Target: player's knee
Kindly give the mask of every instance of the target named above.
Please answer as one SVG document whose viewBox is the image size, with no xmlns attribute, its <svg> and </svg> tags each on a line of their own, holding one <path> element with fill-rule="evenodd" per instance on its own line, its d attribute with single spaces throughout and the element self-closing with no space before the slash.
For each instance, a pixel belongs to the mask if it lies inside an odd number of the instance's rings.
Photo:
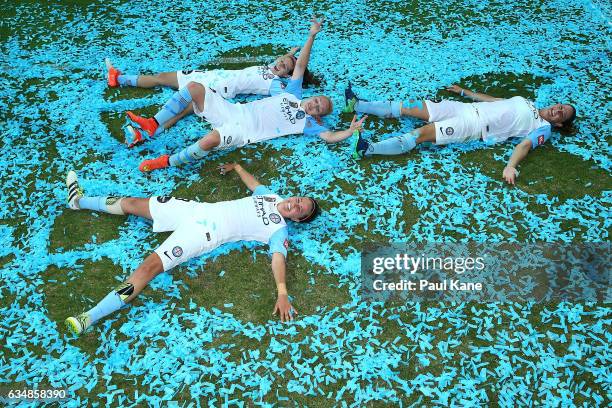
<svg viewBox="0 0 612 408">
<path fill-rule="evenodd" d="M 200 138 L 199 144 L 200 148 L 204 150 L 210 150 L 220 145 L 220 135 L 218 131 L 214 130 L 213 131 L 208 134 L 208 135 L 201 139 Z"/>
<path fill-rule="evenodd" d="M 128 197 L 126 198 L 122 198 L 120 202 L 121 209 L 123 210 L 124 214 L 135 214 L 137 211 L 138 199 L 132 197 Z"/>
</svg>

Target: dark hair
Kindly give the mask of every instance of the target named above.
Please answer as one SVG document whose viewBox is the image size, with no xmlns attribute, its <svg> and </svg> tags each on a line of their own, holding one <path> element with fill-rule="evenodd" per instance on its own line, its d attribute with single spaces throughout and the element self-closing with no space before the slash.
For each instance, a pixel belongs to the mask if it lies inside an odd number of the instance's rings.
<svg viewBox="0 0 612 408">
<path fill-rule="evenodd" d="M 321 85 L 321 80 L 313 75 L 306 67 L 303 77 L 303 82 L 302 84 L 303 88 L 307 88 L 311 85 L 317 87 Z M 294 63 L 294 69 L 297 62 L 297 58 L 293 55 L 288 55 L 293 59 Z M 293 69 L 288 72 L 289 76 L 293 73 Z"/>
<path fill-rule="evenodd" d="M 305 223 L 312 221 L 314 219 L 320 214 L 321 210 L 319 205 L 316 200 L 310 197 L 306 198 L 310 199 L 313 205 L 313 208 L 310 214 L 309 214 L 305 217 L 299 220 L 298 221 L 298 222 Z"/>
<path fill-rule="evenodd" d="M 573 110 L 573 114 L 567 119 L 563 122 L 561 123 L 562 127 L 567 127 L 571 126 L 576 117 L 577 111 L 575 107 L 573 105 L 569 104 L 568 104 Z"/>
</svg>

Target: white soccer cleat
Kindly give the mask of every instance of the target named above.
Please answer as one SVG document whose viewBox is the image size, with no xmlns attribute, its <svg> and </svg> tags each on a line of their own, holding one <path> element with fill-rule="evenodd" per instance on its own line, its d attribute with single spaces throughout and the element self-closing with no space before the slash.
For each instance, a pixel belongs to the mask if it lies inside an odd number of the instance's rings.
<svg viewBox="0 0 612 408">
<path fill-rule="evenodd" d="M 83 196 L 83 190 L 79 187 L 76 173 L 72 170 L 67 173 L 66 179 L 66 185 L 68 189 L 68 207 L 74 210 L 78 210 L 79 208 L 76 203 L 77 199 Z"/>
<path fill-rule="evenodd" d="M 74 334 L 78 336 L 89 327 L 91 323 L 89 317 L 86 313 L 82 313 L 76 317 L 69 317 L 65 320 L 65 324 L 68 330 Z"/>
</svg>

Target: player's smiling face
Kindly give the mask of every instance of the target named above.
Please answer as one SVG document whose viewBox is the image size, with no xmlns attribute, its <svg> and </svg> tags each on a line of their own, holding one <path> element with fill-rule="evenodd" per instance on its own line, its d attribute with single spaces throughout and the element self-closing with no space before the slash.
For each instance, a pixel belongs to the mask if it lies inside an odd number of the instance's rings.
<svg viewBox="0 0 612 408">
<path fill-rule="evenodd" d="M 280 213 L 284 218 L 293 220 L 298 222 L 311 214 L 313 210 L 313 202 L 311 199 L 304 197 L 292 197 L 282 201 L 278 203 L 277 208 Z"/>
<path fill-rule="evenodd" d="M 573 114 L 573 109 L 574 109 L 571 105 L 563 104 L 558 104 L 545 108 L 540 111 L 540 116 L 545 120 L 555 126 L 561 126 L 565 120 L 569 119 Z"/>
<path fill-rule="evenodd" d="M 277 59 L 275 63 L 271 69 L 274 74 L 280 77 L 288 77 L 292 73 L 295 66 L 295 62 L 294 59 L 288 56 L 284 56 Z"/>
<path fill-rule="evenodd" d="M 306 113 L 312 116 L 324 116 L 332 112 L 332 107 L 330 99 L 324 96 L 316 96 L 314 97 L 306 98 L 302 103 L 303 108 Z"/>
</svg>

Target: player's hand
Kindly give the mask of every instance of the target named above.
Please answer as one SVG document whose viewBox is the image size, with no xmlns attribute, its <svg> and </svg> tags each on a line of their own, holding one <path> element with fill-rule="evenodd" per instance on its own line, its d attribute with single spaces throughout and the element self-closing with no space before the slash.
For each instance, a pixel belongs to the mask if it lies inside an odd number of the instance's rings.
<svg viewBox="0 0 612 408">
<path fill-rule="evenodd" d="M 465 89 L 464 89 L 457 85 L 454 84 L 446 88 L 447 91 L 457 94 L 461 94 L 463 91 L 465 95 Z"/>
<path fill-rule="evenodd" d="M 515 180 L 519 173 L 517 169 L 511 166 L 506 166 L 503 171 L 503 178 L 510 184 L 515 185 Z"/>
<path fill-rule="evenodd" d="M 324 22 L 324 18 L 319 19 L 318 21 L 316 16 L 312 16 L 314 17 L 310 20 L 312 24 L 309 30 L 309 34 L 313 36 L 314 36 L 320 32 L 322 28 L 322 23 Z"/>
<path fill-rule="evenodd" d="M 230 172 L 234 170 L 237 166 L 240 166 L 236 163 L 226 163 L 218 166 L 218 169 L 221 175 L 225 175 Z"/>
<path fill-rule="evenodd" d="M 302 48 L 300 47 L 295 47 L 291 48 L 288 54 L 293 56 Z"/>
<path fill-rule="evenodd" d="M 365 115 L 359 120 L 357 120 L 357 115 L 354 115 L 351 124 L 349 128 L 350 131 L 353 132 L 356 130 L 361 130 L 364 122 L 368 116 L 366 115 Z"/>
<path fill-rule="evenodd" d="M 278 311 L 281 322 L 292 321 L 294 317 L 298 314 L 291 304 L 288 299 L 288 295 L 279 295 L 273 312 L 274 316 Z"/>
</svg>

